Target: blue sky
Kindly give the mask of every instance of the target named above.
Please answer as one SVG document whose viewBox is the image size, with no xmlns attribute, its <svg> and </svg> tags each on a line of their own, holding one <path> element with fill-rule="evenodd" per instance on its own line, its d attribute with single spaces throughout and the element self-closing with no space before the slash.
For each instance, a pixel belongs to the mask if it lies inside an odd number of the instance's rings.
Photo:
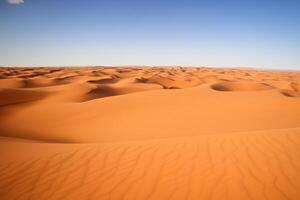
<svg viewBox="0 0 300 200">
<path fill-rule="evenodd" d="M 296 0 L 198 0 L 91 0 L 22 0 L 0 0 L 0 66 L 36 66 L 59 65 L 181 65 L 251 67 L 289 69 L 300 69 L 300 1 Z"/>
</svg>

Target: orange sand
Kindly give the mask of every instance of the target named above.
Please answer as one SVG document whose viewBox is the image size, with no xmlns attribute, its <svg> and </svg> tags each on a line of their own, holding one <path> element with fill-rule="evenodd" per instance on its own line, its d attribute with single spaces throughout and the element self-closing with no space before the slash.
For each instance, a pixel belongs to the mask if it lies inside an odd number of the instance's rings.
<svg viewBox="0 0 300 200">
<path fill-rule="evenodd" d="M 279 199 L 300 200 L 300 73 L 294 72 L 259 71 L 248 69 L 234 69 L 163 67 L 115 67 L 49 68 L 0 68 L 0 199 L 121 199 L 136 200 L 153 199 L 184 199 L 275 200 Z"/>
</svg>

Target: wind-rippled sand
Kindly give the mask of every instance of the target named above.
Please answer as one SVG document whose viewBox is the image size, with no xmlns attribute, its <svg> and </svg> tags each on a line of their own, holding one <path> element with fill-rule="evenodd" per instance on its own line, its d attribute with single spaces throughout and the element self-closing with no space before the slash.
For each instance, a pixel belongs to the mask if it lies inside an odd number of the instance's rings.
<svg viewBox="0 0 300 200">
<path fill-rule="evenodd" d="M 300 72 L 259 71 L 248 69 L 234 69 L 163 67 L 101 67 L 69 68 L 0 68 L 0 199 L 142 199 L 227 199 L 300 200 Z"/>
</svg>

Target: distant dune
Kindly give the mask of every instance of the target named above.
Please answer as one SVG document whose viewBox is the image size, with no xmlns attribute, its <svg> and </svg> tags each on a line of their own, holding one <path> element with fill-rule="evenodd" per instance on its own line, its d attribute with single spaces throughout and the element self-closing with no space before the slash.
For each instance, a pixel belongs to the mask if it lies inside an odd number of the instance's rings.
<svg viewBox="0 0 300 200">
<path fill-rule="evenodd" d="M 264 71 L 249 69 L 232 69 L 197 67 L 135 67 L 79 67 L 0 68 L 0 199 L 126 199 L 130 200 L 159 199 L 169 199 L 182 200 L 186 199 L 271 200 L 300 200 L 300 72 Z"/>
</svg>

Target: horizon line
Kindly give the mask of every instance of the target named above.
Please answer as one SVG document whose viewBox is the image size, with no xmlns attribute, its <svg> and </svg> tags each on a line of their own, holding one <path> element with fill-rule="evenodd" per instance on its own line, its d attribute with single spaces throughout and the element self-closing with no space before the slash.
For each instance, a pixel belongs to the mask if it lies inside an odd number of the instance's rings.
<svg viewBox="0 0 300 200">
<path fill-rule="evenodd" d="M 19 65 L 1 66 L 0 64 L 0 68 L 52 68 L 56 67 L 65 68 L 70 68 L 74 67 L 74 68 L 103 67 L 152 67 L 156 68 L 154 67 L 161 68 L 159 67 L 173 68 L 178 67 L 189 68 L 187 67 L 194 68 L 205 68 L 226 69 L 236 69 L 249 70 L 268 71 L 287 71 L 300 72 L 300 69 L 286 69 L 274 68 L 262 67 L 242 66 L 223 66 L 195 65 L 129 65 L 125 64 L 127 65 L 30 65 Z"/>
</svg>

